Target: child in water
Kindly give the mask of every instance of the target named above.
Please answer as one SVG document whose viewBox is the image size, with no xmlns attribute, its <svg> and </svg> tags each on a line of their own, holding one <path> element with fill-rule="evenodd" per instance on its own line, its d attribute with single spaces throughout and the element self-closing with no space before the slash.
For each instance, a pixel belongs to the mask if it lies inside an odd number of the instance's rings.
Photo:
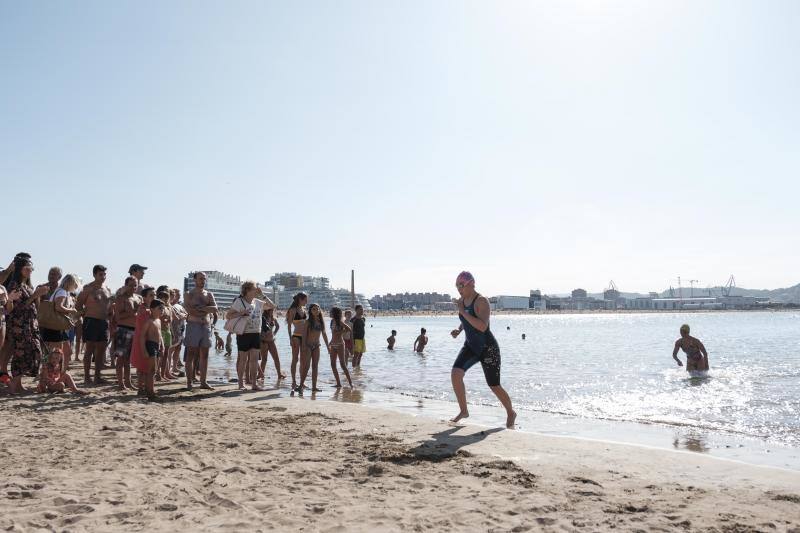
<svg viewBox="0 0 800 533">
<path fill-rule="evenodd" d="M 55 348 L 50 353 L 43 367 L 38 386 L 37 392 L 42 393 L 46 392 L 55 393 L 62 393 L 67 389 L 76 394 L 88 394 L 88 391 L 83 391 L 77 388 L 71 375 L 63 370 L 63 360 L 64 356 L 61 349 Z"/>
<path fill-rule="evenodd" d="M 225 348 L 225 344 L 218 331 L 214 330 L 215 342 L 215 349 L 217 353 L 221 353 L 224 349 Z"/>
<path fill-rule="evenodd" d="M 390 350 L 393 350 L 396 341 L 396 337 L 397 333 L 396 330 L 391 330 L 391 335 L 386 339 L 387 341 L 388 347 L 386 347 Z"/>
</svg>

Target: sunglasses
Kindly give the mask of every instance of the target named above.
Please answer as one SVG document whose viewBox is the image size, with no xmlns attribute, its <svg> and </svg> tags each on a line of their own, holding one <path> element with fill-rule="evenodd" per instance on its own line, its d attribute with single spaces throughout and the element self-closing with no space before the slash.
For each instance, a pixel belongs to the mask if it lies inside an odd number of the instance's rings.
<svg viewBox="0 0 800 533">
<path fill-rule="evenodd" d="M 464 283 L 457 283 L 456 286 L 457 289 L 462 289 L 468 285 Z"/>
</svg>

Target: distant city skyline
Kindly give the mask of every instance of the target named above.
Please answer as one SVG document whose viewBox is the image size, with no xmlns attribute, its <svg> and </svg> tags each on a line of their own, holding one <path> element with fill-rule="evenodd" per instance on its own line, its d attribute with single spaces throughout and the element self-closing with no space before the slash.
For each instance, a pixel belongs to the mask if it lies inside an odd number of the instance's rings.
<svg viewBox="0 0 800 533">
<path fill-rule="evenodd" d="M 799 197 L 800 51 L 800 3 L 788 0 L 760 3 L 750 1 L 592 2 L 361 2 L 148 2 L 87 0 L 79 3 L 5 2 L 0 11 L 0 69 L 0 178 L 4 186 L 2 262 L 22 250 L 33 253 L 39 282 L 53 264 L 89 280 L 93 263 L 109 266 L 109 284 L 120 286 L 132 262 L 151 267 L 145 279 L 179 285 L 188 270 L 214 269 L 263 282 L 266 273 L 294 270 L 328 276 L 333 287 L 349 288 L 350 269 L 356 269 L 356 290 L 369 295 L 391 292 L 454 292 L 455 275 L 466 268 L 474 273 L 482 294 L 526 295 L 531 288 L 562 295 L 578 287 L 598 293 L 613 279 L 623 292 L 647 292 L 677 286 L 677 276 L 715 287 L 734 274 L 741 287 L 778 289 L 799 283 L 794 232 L 800 225 Z"/>
</svg>

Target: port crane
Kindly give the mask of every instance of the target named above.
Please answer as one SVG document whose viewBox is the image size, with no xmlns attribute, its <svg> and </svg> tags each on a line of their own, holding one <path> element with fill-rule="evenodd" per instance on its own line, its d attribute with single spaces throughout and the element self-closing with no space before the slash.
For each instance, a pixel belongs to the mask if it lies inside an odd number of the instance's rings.
<svg viewBox="0 0 800 533">
<path fill-rule="evenodd" d="M 690 287 L 690 297 L 693 298 L 694 296 L 694 292 L 693 294 L 694 288 L 694 284 L 699 282 L 699 280 L 691 279 L 690 281 L 689 279 Z"/>
<path fill-rule="evenodd" d="M 736 287 L 735 277 L 731 275 L 728 280 L 725 286 L 721 287 L 721 291 L 723 296 L 727 297 L 731 296 L 732 289 Z"/>
</svg>

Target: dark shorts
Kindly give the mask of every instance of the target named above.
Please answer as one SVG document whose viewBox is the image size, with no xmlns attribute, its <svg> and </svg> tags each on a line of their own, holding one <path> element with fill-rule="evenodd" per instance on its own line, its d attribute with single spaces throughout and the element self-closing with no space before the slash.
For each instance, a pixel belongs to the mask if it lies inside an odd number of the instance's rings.
<svg viewBox="0 0 800 533">
<path fill-rule="evenodd" d="M 260 349 L 261 339 L 260 333 L 247 333 L 240 335 L 236 335 L 237 347 L 238 351 L 241 352 Z"/>
<path fill-rule="evenodd" d="M 499 346 L 495 343 L 487 343 L 480 354 L 476 354 L 469 346 L 465 345 L 462 349 L 453 365 L 453 368 L 459 368 L 466 371 L 480 361 L 487 384 L 491 387 L 500 386 L 500 375 L 501 363 Z"/>
<path fill-rule="evenodd" d="M 68 340 L 68 335 L 66 331 L 53 330 L 45 328 L 40 328 L 40 333 L 44 341 L 50 343 L 55 343 L 62 342 Z"/>
<path fill-rule="evenodd" d="M 120 357 L 130 357 L 134 339 L 134 328 L 119 325 L 115 334 L 115 346 L 114 355 Z"/>
<path fill-rule="evenodd" d="M 155 358 L 159 357 L 160 353 L 160 347 L 159 343 L 154 341 L 146 340 L 145 342 L 145 346 L 148 357 Z"/>
<path fill-rule="evenodd" d="M 85 317 L 83 323 L 83 336 L 82 338 L 83 342 L 99 342 L 108 343 L 109 339 L 109 325 L 108 321 L 89 317 Z"/>
</svg>

